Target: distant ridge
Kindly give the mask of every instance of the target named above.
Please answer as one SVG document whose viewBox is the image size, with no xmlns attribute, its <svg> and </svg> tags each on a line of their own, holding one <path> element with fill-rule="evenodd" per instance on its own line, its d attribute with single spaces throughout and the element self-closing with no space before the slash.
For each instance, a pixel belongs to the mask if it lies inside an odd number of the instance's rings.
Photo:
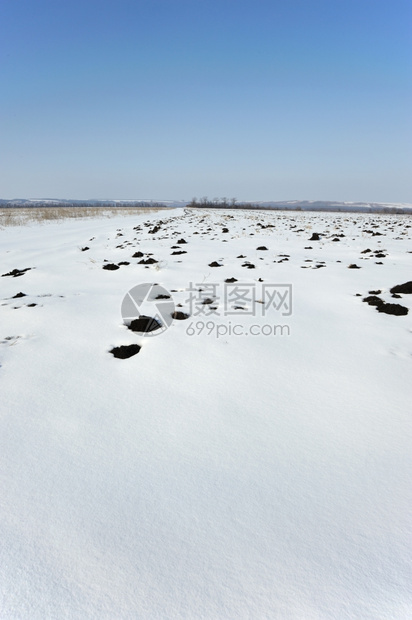
<svg viewBox="0 0 412 620">
<path fill-rule="evenodd" d="M 316 211 L 344 212 L 391 213 L 412 213 L 412 203 L 389 203 L 367 202 L 350 202 L 328 201 L 289 201 L 281 202 L 260 202 L 256 204 L 262 208 L 283 210 Z"/>
<path fill-rule="evenodd" d="M 304 211 L 381 213 L 394 214 L 412 214 L 412 203 L 349 202 L 296 200 L 286 201 L 268 201 L 228 202 L 224 199 L 211 201 L 206 198 L 202 199 L 189 201 L 142 199 L 129 199 L 125 200 L 115 199 L 110 200 L 90 199 L 57 199 L 53 198 L 35 199 L 17 199 L 0 199 L 0 208 L 63 207 L 145 207 L 149 206 L 179 208 L 185 207 L 206 208 L 249 209 Z"/>
<path fill-rule="evenodd" d="M 187 203 L 183 201 L 145 199 L 109 199 L 105 200 L 97 199 L 58 199 L 54 198 L 28 199 L 17 198 L 15 199 L 0 199 L 0 208 L 39 207 L 129 207 L 138 207 L 157 206 L 172 207 L 185 206 Z"/>
<path fill-rule="evenodd" d="M 200 200 L 194 199 L 186 206 L 198 208 L 253 209 L 276 210 L 301 211 L 342 212 L 355 212 L 376 213 L 399 214 L 412 214 L 412 203 L 388 203 L 366 202 L 354 202 L 293 200 L 291 201 L 268 201 L 246 202 L 236 202 L 233 198 L 230 202 L 226 199 L 216 200 L 209 200 L 206 198 L 201 198 Z"/>
</svg>

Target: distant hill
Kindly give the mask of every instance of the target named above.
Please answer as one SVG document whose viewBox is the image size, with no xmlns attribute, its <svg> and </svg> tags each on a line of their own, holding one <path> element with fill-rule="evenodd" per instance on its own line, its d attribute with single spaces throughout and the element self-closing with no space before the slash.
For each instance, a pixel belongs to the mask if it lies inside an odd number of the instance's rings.
<svg viewBox="0 0 412 620">
<path fill-rule="evenodd" d="M 327 201 L 288 201 L 284 202 L 260 202 L 256 204 L 261 208 L 276 209 L 281 209 L 305 211 L 311 211 L 352 212 L 387 213 L 412 213 L 412 203 L 388 203 L 366 202 L 349 202 Z"/>
<path fill-rule="evenodd" d="M 0 199 L 0 208 L 17 208 L 22 207 L 26 208 L 35 207 L 122 207 L 143 207 L 154 206 L 175 207 L 184 206 L 188 203 L 180 201 L 143 199 L 118 200 L 118 199 L 107 200 L 93 199 L 57 199 L 53 198 L 35 199 L 23 199 L 17 198 L 15 199 Z"/>
<path fill-rule="evenodd" d="M 157 207 L 169 207 L 176 208 L 183 207 L 208 208 L 251 209 L 336 212 L 354 212 L 400 214 L 412 214 L 412 203 L 388 203 L 366 202 L 354 202 L 293 200 L 289 201 L 267 201 L 243 202 L 221 200 L 209 200 L 205 198 L 189 201 L 138 199 L 122 200 L 118 199 L 108 200 L 90 199 L 78 200 L 48 198 L 42 199 L 17 199 L 0 199 L 0 208 L 63 207 L 146 207 L 150 206 Z"/>
<path fill-rule="evenodd" d="M 191 207 L 202 208 L 257 209 L 303 211 L 342 212 L 388 213 L 389 214 L 412 214 L 412 203 L 388 203 L 366 202 L 313 201 L 300 201 L 296 200 L 288 201 L 268 201 L 246 202 L 227 201 L 226 199 L 209 201 L 206 197 L 199 200 L 194 199 L 187 205 Z"/>
</svg>

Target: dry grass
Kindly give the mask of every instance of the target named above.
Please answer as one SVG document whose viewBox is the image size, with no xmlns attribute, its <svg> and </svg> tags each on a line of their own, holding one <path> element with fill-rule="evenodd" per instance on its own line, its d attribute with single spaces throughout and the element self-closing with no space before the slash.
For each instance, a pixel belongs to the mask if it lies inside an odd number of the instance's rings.
<svg viewBox="0 0 412 620">
<path fill-rule="evenodd" d="M 94 218 L 103 217 L 108 218 L 123 215 L 147 214 L 168 209 L 168 207 L 64 207 L 32 207 L 26 208 L 22 207 L 20 208 L 0 208 L 0 227 L 15 226 L 43 223 L 54 221 L 60 221 L 68 219 L 85 218 Z"/>
</svg>

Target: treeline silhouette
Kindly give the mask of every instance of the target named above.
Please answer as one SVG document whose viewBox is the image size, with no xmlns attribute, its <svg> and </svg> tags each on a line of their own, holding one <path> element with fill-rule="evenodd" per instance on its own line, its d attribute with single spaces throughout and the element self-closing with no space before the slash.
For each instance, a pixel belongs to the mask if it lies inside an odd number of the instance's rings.
<svg viewBox="0 0 412 620">
<path fill-rule="evenodd" d="M 195 197 L 188 203 L 187 207 L 206 208 L 248 208 L 257 207 L 257 205 L 253 203 L 243 202 L 238 202 L 236 198 L 228 198 L 226 197 L 210 199 L 206 196 L 199 198 L 199 199 Z"/>
<path fill-rule="evenodd" d="M 236 198 L 216 198 L 210 199 L 206 196 L 199 198 L 193 197 L 186 207 L 218 209 L 252 209 L 278 211 L 294 211 L 337 212 L 348 213 L 352 212 L 384 214 L 389 215 L 410 215 L 412 212 L 412 208 L 408 207 L 400 207 L 375 203 L 369 204 L 353 204 L 337 203 L 322 201 L 310 202 L 306 201 L 290 203 L 286 202 L 263 202 L 258 203 L 248 202 L 238 202 Z"/>
</svg>

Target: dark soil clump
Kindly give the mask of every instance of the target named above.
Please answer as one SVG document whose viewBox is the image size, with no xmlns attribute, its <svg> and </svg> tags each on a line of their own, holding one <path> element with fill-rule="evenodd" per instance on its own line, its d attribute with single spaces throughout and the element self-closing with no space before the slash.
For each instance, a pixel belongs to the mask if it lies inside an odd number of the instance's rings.
<svg viewBox="0 0 412 620">
<path fill-rule="evenodd" d="M 18 269 L 15 269 L 10 272 L 3 274 L 2 273 L 2 277 L 10 276 L 13 277 L 18 277 L 23 275 L 25 275 L 23 274 L 32 268 L 26 268 L 22 270 Z"/>
<path fill-rule="evenodd" d="M 110 350 L 114 357 L 120 359 L 127 359 L 135 355 L 140 351 L 141 347 L 135 343 L 131 345 L 125 345 L 114 348 Z"/>
<path fill-rule="evenodd" d="M 390 290 L 391 293 L 406 294 L 412 294 L 412 281 L 410 281 L 403 284 L 394 286 Z"/>
<path fill-rule="evenodd" d="M 189 315 L 183 312 L 179 311 L 176 311 L 171 314 L 171 315 L 173 319 L 180 320 L 184 320 L 189 318 Z"/>
<path fill-rule="evenodd" d="M 158 262 L 157 260 L 152 258 L 145 259 L 143 259 L 138 262 L 138 264 L 142 264 L 146 265 L 153 264 Z"/>
<path fill-rule="evenodd" d="M 132 331 L 137 332 L 148 333 L 162 328 L 163 326 L 156 318 L 150 317 L 143 315 L 142 314 L 139 318 L 135 319 L 130 323 L 129 328 Z"/>
<path fill-rule="evenodd" d="M 113 271 L 119 269 L 119 266 L 117 265 L 112 263 L 108 263 L 108 264 L 103 265 L 103 269 L 107 270 L 111 270 Z"/>
<path fill-rule="evenodd" d="M 378 311 L 379 312 L 380 312 L 397 316 L 403 316 L 408 314 L 408 308 L 405 307 L 399 304 L 383 303 L 376 307 Z"/>
<path fill-rule="evenodd" d="M 368 305 L 377 306 L 381 305 L 384 303 L 382 299 L 376 296 L 372 295 L 364 298 L 363 301 L 364 302 L 368 303 Z"/>
</svg>

